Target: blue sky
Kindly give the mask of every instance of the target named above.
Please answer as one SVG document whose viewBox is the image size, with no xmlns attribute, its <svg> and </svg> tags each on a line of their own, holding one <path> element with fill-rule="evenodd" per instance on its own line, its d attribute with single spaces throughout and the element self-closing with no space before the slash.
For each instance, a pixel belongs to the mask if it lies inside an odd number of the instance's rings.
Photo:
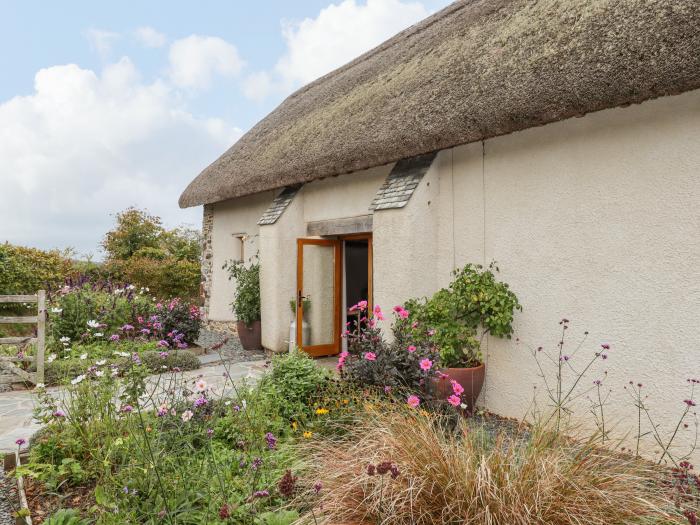
<svg viewBox="0 0 700 525">
<path fill-rule="evenodd" d="M 73 246 L 79 253 L 100 257 L 98 242 L 113 220 L 111 215 L 132 204 L 161 215 L 167 225 L 189 224 L 199 226 L 201 209 L 179 210 L 176 198 L 192 178 L 295 89 L 340 65 L 449 3 L 445 0 L 342 0 L 190 2 L 168 1 L 85 2 L 0 1 L 1 80 L 0 85 L 0 240 L 44 248 Z"/>
</svg>

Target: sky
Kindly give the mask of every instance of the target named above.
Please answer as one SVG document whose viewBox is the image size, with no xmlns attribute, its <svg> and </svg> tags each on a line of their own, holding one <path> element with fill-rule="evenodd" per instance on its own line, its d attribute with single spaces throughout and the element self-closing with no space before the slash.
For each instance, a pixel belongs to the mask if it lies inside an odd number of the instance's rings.
<svg viewBox="0 0 700 525">
<path fill-rule="evenodd" d="M 189 182 L 294 90 L 343 64 L 446 5 L 450 0 L 263 0 L 193 1 L 167 0 L 105 2 L 77 1 L 0 0 L 0 187 L 0 241 L 46 249 L 71 247 L 79 254 L 101 259 L 100 241 L 119 211 L 135 205 L 163 218 L 164 225 L 201 227 L 201 207 L 180 210 L 176 200 Z"/>
</svg>

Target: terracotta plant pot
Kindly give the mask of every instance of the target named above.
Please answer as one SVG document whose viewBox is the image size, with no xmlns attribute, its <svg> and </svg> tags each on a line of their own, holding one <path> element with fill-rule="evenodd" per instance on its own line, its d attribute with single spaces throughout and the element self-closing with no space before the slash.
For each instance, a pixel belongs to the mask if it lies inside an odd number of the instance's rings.
<svg viewBox="0 0 700 525">
<path fill-rule="evenodd" d="M 257 350 L 261 348 L 261 321 L 255 321 L 249 325 L 247 325 L 241 321 L 237 321 L 237 332 L 242 346 L 244 350 Z"/>
<path fill-rule="evenodd" d="M 454 393 L 452 387 L 450 380 L 454 380 L 461 384 L 465 391 L 461 396 L 462 400 L 468 407 L 468 411 L 473 411 L 475 407 L 476 401 L 482 389 L 485 377 L 485 365 L 482 364 L 476 367 L 466 368 L 448 368 L 439 370 L 448 377 L 433 378 L 434 394 L 437 399 L 444 400 Z"/>
</svg>

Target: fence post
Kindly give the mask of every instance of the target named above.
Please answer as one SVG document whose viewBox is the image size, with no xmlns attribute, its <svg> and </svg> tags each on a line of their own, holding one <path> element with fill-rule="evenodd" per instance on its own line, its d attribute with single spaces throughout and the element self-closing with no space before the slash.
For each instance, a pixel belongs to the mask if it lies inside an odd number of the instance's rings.
<svg viewBox="0 0 700 525">
<path fill-rule="evenodd" d="M 45 344 L 46 316 L 46 294 L 45 290 L 39 290 L 37 294 L 38 311 L 37 318 L 37 349 L 35 359 L 36 357 L 36 383 L 44 383 L 44 366 Z"/>
</svg>

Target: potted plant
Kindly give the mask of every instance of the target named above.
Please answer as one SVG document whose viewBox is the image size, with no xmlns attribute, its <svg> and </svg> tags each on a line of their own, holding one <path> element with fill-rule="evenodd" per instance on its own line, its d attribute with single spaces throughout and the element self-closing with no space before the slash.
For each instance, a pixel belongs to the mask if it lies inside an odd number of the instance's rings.
<svg viewBox="0 0 700 525">
<path fill-rule="evenodd" d="M 448 287 L 440 290 L 429 299 L 409 301 L 405 306 L 410 313 L 410 319 L 414 337 L 418 340 L 427 340 L 438 349 L 441 370 L 438 378 L 434 380 L 434 392 L 437 398 L 445 399 L 455 393 L 453 381 L 459 383 L 464 390 L 461 394 L 462 400 L 472 411 L 481 391 L 485 377 L 485 366 L 481 349 L 484 338 L 488 335 L 510 338 L 513 332 L 512 323 L 515 310 L 523 310 L 517 298 L 506 283 L 498 281 L 494 273 L 498 269 L 493 262 L 486 270 L 480 265 L 469 264 L 453 272 L 454 278 Z"/>
<path fill-rule="evenodd" d="M 237 332 L 244 350 L 252 350 L 261 348 L 260 297 L 259 263 L 251 262 L 247 266 L 241 261 L 229 261 L 222 266 L 229 272 L 229 279 L 236 281 L 236 288 L 234 294 L 234 299 L 231 304 L 237 320 Z"/>
<path fill-rule="evenodd" d="M 292 318 L 290 325 L 289 346 L 289 351 L 291 352 L 295 351 L 297 346 L 296 339 L 296 326 L 297 304 L 296 299 L 292 298 L 289 303 L 292 316 Z M 311 300 L 307 298 L 302 300 L 303 309 L 302 328 L 302 342 L 299 346 L 306 344 L 311 340 L 311 325 L 307 322 L 305 317 L 310 310 L 311 304 Z"/>
</svg>

